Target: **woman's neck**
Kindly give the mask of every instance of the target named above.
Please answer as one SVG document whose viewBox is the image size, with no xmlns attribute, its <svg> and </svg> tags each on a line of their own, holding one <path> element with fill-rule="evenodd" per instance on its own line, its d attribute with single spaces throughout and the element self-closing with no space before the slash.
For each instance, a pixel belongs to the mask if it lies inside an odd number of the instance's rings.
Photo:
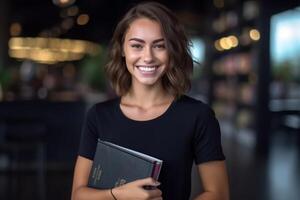
<svg viewBox="0 0 300 200">
<path fill-rule="evenodd" d="M 157 105 L 165 104 L 166 103 L 171 102 L 174 100 L 174 96 L 166 92 L 162 87 L 162 85 L 149 86 L 141 85 L 133 85 L 129 91 L 126 95 L 122 96 L 121 103 L 129 105 L 132 105 L 147 109 Z"/>
</svg>

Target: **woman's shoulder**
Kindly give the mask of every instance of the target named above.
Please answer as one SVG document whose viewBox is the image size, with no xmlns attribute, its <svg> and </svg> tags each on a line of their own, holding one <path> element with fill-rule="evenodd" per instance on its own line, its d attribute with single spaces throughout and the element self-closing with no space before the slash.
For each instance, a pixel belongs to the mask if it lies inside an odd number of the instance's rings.
<svg viewBox="0 0 300 200">
<path fill-rule="evenodd" d="M 199 114 L 199 113 L 201 114 L 205 113 L 209 113 L 213 112 L 210 106 L 202 100 L 199 99 L 191 96 L 186 95 L 182 95 L 177 101 L 178 105 L 181 105 L 178 107 L 181 107 L 183 111 L 184 110 L 188 112 L 191 112 Z"/>
<path fill-rule="evenodd" d="M 209 105 L 203 101 L 195 97 L 190 96 L 186 95 L 184 95 L 180 96 L 177 100 L 177 102 L 183 105 L 195 107 L 209 107 Z"/>
<path fill-rule="evenodd" d="M 110 111 L 115 108 L 119 101 L 119 97 L 115 97 L 117 98 L 107 99 L 105 100 L 94 104 L 89 108 L 90 112 L 97 112 Z"/>
</svg>

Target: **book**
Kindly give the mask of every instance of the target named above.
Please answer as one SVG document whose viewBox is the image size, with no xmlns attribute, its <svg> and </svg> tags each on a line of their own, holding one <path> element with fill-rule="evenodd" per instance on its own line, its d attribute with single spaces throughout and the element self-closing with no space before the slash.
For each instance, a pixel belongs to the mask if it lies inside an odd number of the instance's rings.
<svg viewBox="0 0 300 200">
<path fill-rule="evenodd" d="M 159 159 L 153 157 L 112 143 L 106 141 L 98 140 L 97 146 L 95 154 L 94 159 L 90 173 L 88 183 L 88 187 L 96 188 L 101 189 L 107 189 L 119 186 L 132 181 L 149 177 L 151 177 L 156 180 L 158 180 L 163 161 Z"/>
</svg>

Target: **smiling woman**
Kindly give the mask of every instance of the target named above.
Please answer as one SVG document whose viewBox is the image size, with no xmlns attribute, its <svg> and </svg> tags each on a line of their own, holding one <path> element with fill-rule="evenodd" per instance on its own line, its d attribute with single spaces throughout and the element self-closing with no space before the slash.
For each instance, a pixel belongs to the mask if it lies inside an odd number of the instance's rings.
<svg viewBox="0 0 300 200">
<path fill-rule="evenodd" d="M 72 198 L 77 200 L 116 199 L 129 200 L 133 199 L 170 200 L 186 200 L 190 199 L 191 183 L 191 170 L 193 162 L 196 163 L 203 185 L 204 192 L 196 198 L 200 200 L 229 200 L 228 181 L 222 148 L 219 125 L 212 110 L 207 105 L 183 94 L 189 90 L 190 82 L 189 76 L 193 65 L 193 61 L 189 51 L 189 43 L 181 25 L 171 11 L 159 3 L 150 2 L 139 4 L 129 10 L 119 23 L 113 35 L 110 56 L 110 61 L 106 66 L 106 70 L 113 87 L 120 97 L 96 104 L 88 112 L 85 125 L 83 129 L 79 153 L 75 168 L 72 193 Z M 98 138 L 157 158 L 164 161 L 158 181 L 150 177 L 144 177 L 114 188 L 106 189 L 96 189 L 88 187 L 87 183 L 93 162 Z M 151 190 L 145 189 L 151 186 Z"/>
<path fill-rule="evenodd" d="M 192 71 L 193 63 L 189 50 L 189 42 L 185 34 L 182 26 L 172 12 L 168 9 L 158 4 L 159 8 L 146 5 L 136 7 L 136 8 L 128 11 L 118 24 L 111 41 L 112 49 L 110 55 L 110 61 L 106 67 L 107 74 L 111 82 L 113 87 L 120 96 L 127 93 L 131 86 L 131 75 L 127 69 L 124 57 L 124 51 L 126 39 L 124 33 L 132 30 L 132 26 L 137 23 L 136 20 L 140 23 L 145 21 L 152 22 L 152 24 L 155 28 L 157 38 L 152 37 L 152 47 L 165 51 L 167 51 L 168 57 L 168 69 L 165 74 L 161 79 L 163 88 L 178 97 L 190 88 L 190 76 Z M 133 38 L 134 46 L 136 48 L 140 48 L 145 46 L 145 42 L 149 43 L 149 41 L 141 41 L 141 38 Z M 135 34 L 147 34 L 147 32 L 140 28 Z M 130 37 L 127 33 L 126 37 Z"/>
<path fill-rule="evenodd" d="M 132 78 L 132 85 L 137 85 L 154 86 L 164 73 L 168 64 L 168 53 L 165 47 L 163 36 L 159 24 L 155 21 L 150 20 L 146 18 L 142 18 L 134 21 L 130 26 L 125 37 L 124 44 L 124 55 L 127 68 Z"/>
</svg>

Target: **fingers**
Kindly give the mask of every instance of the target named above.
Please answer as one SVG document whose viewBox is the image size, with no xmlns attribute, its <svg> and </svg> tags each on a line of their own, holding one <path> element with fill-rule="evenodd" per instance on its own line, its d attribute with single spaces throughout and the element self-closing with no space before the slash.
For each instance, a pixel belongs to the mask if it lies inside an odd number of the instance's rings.
<svg viewBox="0 0 300 200">
<path fill-rule="evenodd" d="M 162 194 L 161 190 L 157 189 L 157 185 L 158 186 L 161 184 L 152 178 L 144 178 L 146 179 L 141 179 L 131 182 L 119 187 L 119 189 L 122 188 L 123 190 L 123 194 L 124 198 L 125 196 L 129 198 L 127 199 L 142 199 L 157 200 L 161 200 L 162 198 Z M 132 191 L 129 193 L 125 192 L 127 191 Z"/>
<path fill-rule="evenodd" d="M 142 199 L 152 199 L 150 200 L 158 199 L 162 199 L 162 192 L 158 189 L 154 189 L 156 190 L 144 190 L 142 194 Z"/>
<path fill-rule="evenodd" d="M 150 196 L 151 197 L 161 197 L 162 194 L 161 190 L 157 189 L 153 189 L 151 190 L 147 190 L 147 192 Z"/>
<path fill-rule="evenodd" d="M 152 186 L 156 187 L 160 185 L 160 183 L 152 178 L 147 178 L 143 179 L 140 179 L 133 182 L 135 184 L 138 186 L 142 187 L 145 186 Z"/>
</svg>

